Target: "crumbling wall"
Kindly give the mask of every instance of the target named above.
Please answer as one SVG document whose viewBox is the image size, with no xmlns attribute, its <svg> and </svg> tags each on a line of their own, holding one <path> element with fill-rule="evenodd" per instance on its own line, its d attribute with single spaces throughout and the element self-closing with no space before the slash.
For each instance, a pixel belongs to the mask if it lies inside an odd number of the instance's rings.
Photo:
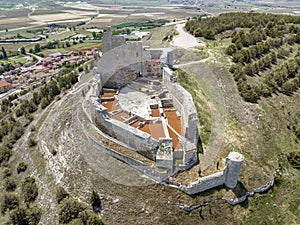
<svg viewBox="0 0 300 225">
<path fill-rule="evenodd" d="M 229 188 L 235 188 L 235 187 L 237 183 L 241 168 L 244 160 L 244 156 L 237 152 L 230 152 L 225 161 L 225 165 L 224 170 L 204 177 L 199 178 L 197 181 L 193 182 L 188 185 L 183 185 L 176 183 L 175 186 L 179 189 L 185 192 L 190 195 L 199 193 L 204 191 L 224 184 Z"/>
<path fill-rule="evenodd" d="M 174 161 L 172 146 L 172 139 L 168 138 L 161 138 L 159 141 L 159 147 L 156 156 L 156 166 L 159 168 L 167 169 L 168 171 L 173 172 L 174 167 L 173 169 L 174 164 L 173 159 Z"/>
<path fill-rule="evenodd" d="M 107 27 L 102 39 L 102 52 L 103 54 L 109 51 L 114 48 L 118 47 L 125 44 L 125 37 L 120 35 L 112 35 L 112 31 L 111 27 Z"/>
<path fill-rule="evenodd" d="M 142 44 L 138 42 L 137 43 L 133 43 L 127 43 L 121 46 L 122 47 L 117 47 L 112 49 L 108 52 L 104 54 L 102 58 L 97 62 L 97 66 L 94 72 L 96 74 L 100 74 L 103 85 L 118 71 L 123 68 L 129 68 L 138 72 L 145 73 L 144 65 L 149 59 L 143 48 Z M 126 78 L 121 78 L 124 79 Z"/>
<path fill-rule="evenodd" d="M 203 177 L 198 180 L 197 181 L 190 184 L 188 186 L 182 185 L 179 186 L 179 189 L 185 192 L 190 195 L 202 192 L 209 189 L 219 186 L 224 184 L 225 180 L 224 171 L 223 171 L 207 176 Z"/>
<path fill-rule="evenodd" d="M 105 84 L 106 87 L 117 89 L 122 87 L 130 83 L 139 77 L 139 72 L 130 68 L 131 67 L 125 67 L 118 70 L 108 79 L 108 80 Z"/>
</svg>

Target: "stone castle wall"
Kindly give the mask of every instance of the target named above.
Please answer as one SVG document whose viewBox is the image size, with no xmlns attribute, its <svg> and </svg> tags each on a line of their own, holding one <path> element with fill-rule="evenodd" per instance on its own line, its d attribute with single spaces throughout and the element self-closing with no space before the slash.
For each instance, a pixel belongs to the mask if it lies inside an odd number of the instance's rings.
<svg viewBox="0 0 300 225">
<path fill-rule="evenodd" d="M 167 88 L 172 97 L 175 108 L 180 112 L 182 120 L 182 125 L 185 137 L 186 138 L 191 142 L 195 144 L 197 144 L 197 143 L 199 136 L 197 126 L 198 121 L 196 108 L 195 107 L 191 94 L 187 91 L 180 85 L 176 82 L 173 81 L 175 78 L 170 69 L 164 66 L 163 71 L 163 80 L 164 84 Z"/>
<path fill-rule="evenodd" d="M 188 185 L 174 184 L 176 188 L 180 189 L 181 190 L 190 195 L 196 194 L 204 191 L 210 189 L 217 187 L 221 185 L 224 185 L 229 188 L 233 188 L 236 186 L 244 158 L 240 153 L 234 152 L 230 152 L 225 162 L 225 166 L 223 170 L 219 172 L 212 174 L 208 176 L 202 177 L 196 181 L 191 183 Z"/>
</svg>

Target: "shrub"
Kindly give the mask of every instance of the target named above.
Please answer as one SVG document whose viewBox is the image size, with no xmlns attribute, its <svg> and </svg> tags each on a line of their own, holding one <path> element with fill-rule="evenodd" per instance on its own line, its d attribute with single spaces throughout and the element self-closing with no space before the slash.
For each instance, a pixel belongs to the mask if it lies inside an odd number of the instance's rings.
<svg viewBox="0 0 300 225">
<path fill-rule="evenodd" d="M 37 143 L 33 138 L 29 138 L 28 142 L 28 146 L 31 147 L 33 147 L 37 145 Z"/>
<path fill-rule="evenodd" d="M 12 154 L 12 153 L 11 149 L 7 148 L 8 147 L 1 146 L 0 149 L 0 166 L 3 162 L 7 162 Z"/>
<path fill-rule="evenodd" d="M 83 72 L 84 68 L 83 70 L 83 67 L 79 67 L 78 70 L 78 72 L 81 72 L 79 73 Z"/>
<path fill-rule="evenodd" d="M 82 222 L 87 225 L 103 225 L 103 223 L 101 219 L 97 216 L 96 215 L 89 212 L 88 210 L 83 210 L 85 211 L 80 212 L 79 216 Z"/>
<path fill-rule="evenodd" d="M 17 208 L 19 204 L 19 201 L 16 195 L 12 194 L 5 194 L 2 201 L 1 208 L 1 212 L 4 213 L 8 210 L 11 210 Z"/>
<path fill-rule="evenodd" d="M 63 187 L 58 187 L 56 190 L 56 201 L 58 204 L 64 199 L 68 197 L 69 197 L 69 195 L 65 190 Z"/>
<path fill-rule="evenodd" d="M 7 177 L 11 176 L 11 172 L 10 168 L 5 167 L 2 172 L 2 175 L 3 179 Z"/>
<path fill-rule="evenodd" d="M 22 172 L 25 172 L 27 168 L 27 166 L 24 162 L 20 162 L 17 167 L 17 172 L 18 174 Z"/>
<path fill-rule="evenodd" d="M 81 219 L 77 218 L 73 220 L 68 224 L 71 225 L 84 225 L 84 224 Z"/>
<path fill-rule="evenodd" d="M 97 216 L 92 214 L 87 221 L 86 225 L 102 225 L 104 224 L 101 219 Z"/>
<path fill-rule="evenodd" d="M 10 215 L 10 219 L 12 224 L 23 225 L 36 225 L 39 223 L 41 216 L 41 211 L 38 207 L 34 206 L 31 206 L 27 208 L 18 208 L 11 211 Z"/>
<path fill-rule="evenodd" d="M 35 201 L 35 200 L 38 195 L 38 188 L 35 182 L 35 179 L 31 177 L 26 177 L 22 184 L 21 189 L 24 197 L 24 201 L 27 202 L 31 202 Z"/>
<path fill-rule="evenodd" d="M 3 185 L 6 191 L 13 191 L 15 190 L 17 186 L 13 178 L 9 177 L 8 177 L 4 179 L 4 185 Z"/>
<path fill-rule="evenodd" d="M 41 101 L 40 105 L 42 109 L 46 108 L 50 103 L 48 99 L 45 97 L 43 97 Z"/>
</svg>

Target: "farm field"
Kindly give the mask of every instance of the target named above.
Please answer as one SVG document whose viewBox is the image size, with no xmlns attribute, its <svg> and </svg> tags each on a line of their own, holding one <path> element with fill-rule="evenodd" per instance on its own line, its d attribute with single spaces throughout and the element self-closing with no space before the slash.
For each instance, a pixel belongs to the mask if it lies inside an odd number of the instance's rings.
<svg viewBox="0 0 300 225">
<path fill-rule="evenodd" d="M 99 220 L 106 224 L 241 224 L 300 224 L 299 214 L 300 210 L 300 115 L 299 111 L 300 93 L 300 6 L 297 1 L 275 2 L 268 6 L 256 1 L 248 2 L 240 1 L 228 2 L 205 1 L 200 6 L 171 4 L 166 0 L 115 1 L 104 0 L 100 3 L 88 2 L 51 2 L 28 0 L 32 6 L 37 3 L 37 8 L 0 10 L 0 39 L 20 39 L 43 38 L 37 42 L 0 44 L 0 77 L 17 86 L 0 96 L 0 224 L 13 224 L 12 218 L 30 218 L 30 224 L 101 224 Z M 170 180 L 186 184 L 199 178 L 218 171 L 229 152 L 236 151 L 244 155 L 245 159 L 236 188 L 230 189 L 223 186 L 190 196 L 181 191 L 169 186 L 152 182 L 133 168 L 99 150 L 99 146 L 89 140 L 96 138 L 104 146 L 127 154 L 130 150 L 112 141 L 95 130 L 86 105 L 86 97 L 93 80 L 94 57 L 101 51 L 103 32 L 111 25 L 114 34 L 123 34 L 132 42 L 133 31 L 147 31 L 147 35 L 141 38 L 144 45 L 154 48 L 168 47 L 174 52 L 174 74 L 181 85 L 192 95 L 198 115 L 198 129 L 201 139 L 198 144 L 202 146 L 198 153 L 200 163 L 190 169 L 180 173 Z M 274 180 L 271 188 L 264 192 L 247 198 L 244 202 L 233 206 L 225 202 L 222 197 L 235 199 L 265 185 Z M 80 210 L 64 220 L 65 207 Z M 177 206 L 189 206 L 195 204 L 202 204 L 188 213 Z M 99 210 L 91 203 L 92 196 L 98 198 L 101 206 Z M 47 57 L 55 53 L 71 53 L 63 55 Z"/>
</svg>

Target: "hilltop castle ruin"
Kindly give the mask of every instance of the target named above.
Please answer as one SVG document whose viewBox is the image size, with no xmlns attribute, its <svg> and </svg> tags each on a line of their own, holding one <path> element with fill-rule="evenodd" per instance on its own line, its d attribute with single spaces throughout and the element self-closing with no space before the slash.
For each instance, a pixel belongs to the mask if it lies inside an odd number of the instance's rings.
<svg viewBox="0 0 300 225">
<path fill-rule="evenodd" d="M 93 86 L 93 93 L 91 97 L 91 101 L 94 112 L 95 123 L 100 130 L 108 135 L 112 140 L 124 145 L 133 151 L 153 162 L 152 166 L 144 167 L 143 163 L 134 159 L 129 155 L 125 155 L 111 150 L 109 154 L 135 167 L 153 179 L 159 181 L 166 180 L 176 172 L 190 168 L 198 162 L 197 144 L 199 137 L 197 125 L 198 121 L 197 112 L 191 94 L 177 83 L 177 79 L 172 70 L 173 64 L 173 55 L 170 49 L 152 49 L 139 42 L 126 42 L 123 36 L 113 36 L 110 27 L 104 34 L 102 46 L 103 54 L 94 69 L 96 82 Z M 228 157 L 225 168 L 221 173 L 213 175 L 188 186 L 180 185 L 173 185 L 188 193 L 195 193 L 223 184 L 231 188 L 236 185 L 237 179 L 242 165 L 243 157 L 238 153 L 233 153 Z"/>
</svg>

